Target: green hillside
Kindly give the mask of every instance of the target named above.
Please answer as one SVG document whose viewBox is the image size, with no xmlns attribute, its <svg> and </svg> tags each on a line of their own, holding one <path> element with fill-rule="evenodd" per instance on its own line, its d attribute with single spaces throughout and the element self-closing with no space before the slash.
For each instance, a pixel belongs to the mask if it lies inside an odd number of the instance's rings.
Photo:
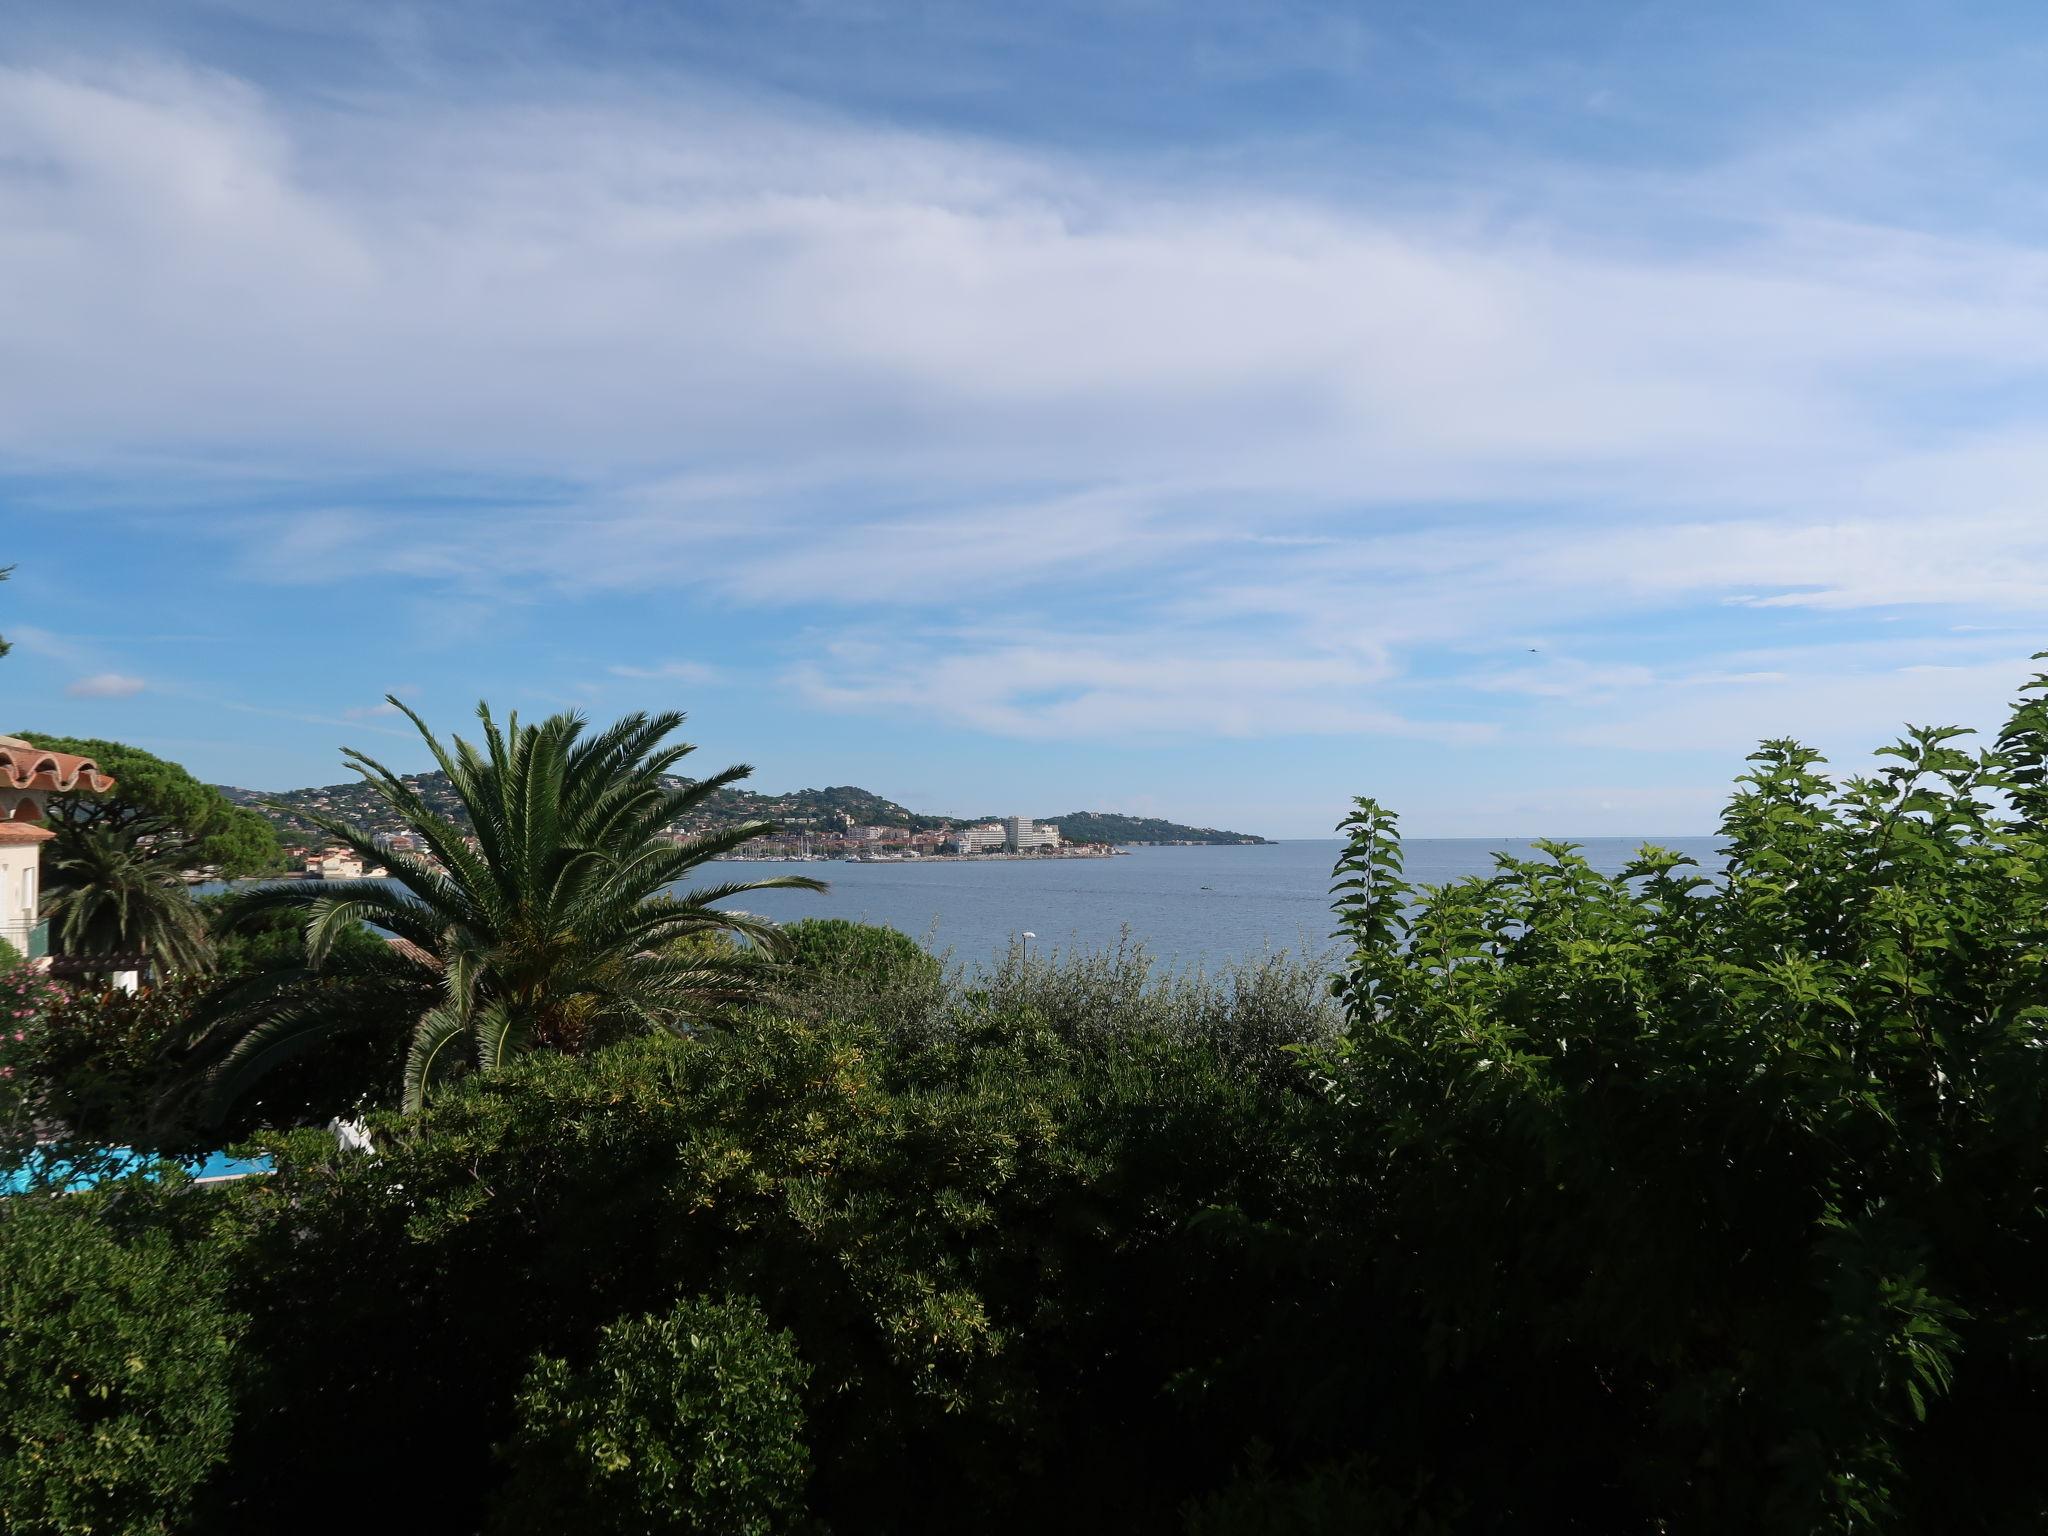
<svg viewBox="0 0 2048 1536">
<path fill-rule="evenodd" d="M 918 812 L 857 786 L 829 786 L 773 794 L 740 789 L 723 790 L 704 805 L 684 830 L 710 831 L 749 821 L 767 821 L 792 831 L 813 827 L 822 832 L 849 826 L 883 826 L 921 832 L 998 817 L 946 817 Z M 316 810 L 367 825 L 372 832 L 396 832 L 402 829 L 379 797 L 360 781 L 276 792 L 218 786 L 230 801 L 261 810 L 284 837 L 302 839 L 318 836 L 303 813 Z M 1256 844 L 1267 840 L 1254 835 L 1182 824 L 1158 818 L 1096 812 L 1076 812 L 1040 819 L 1058 826 L 1066 842 Z M 460 822 L 465 818 L 443 774 L 431 771 L 409 779 L 432 810 Z M 288 809 L 280 814 L 264 802 L 282 802 Z"/>
<path fill-rule="evenodd" d="M 1109 813 L 1076 811 L 1062 816 L 1041 818 L 1060 827 L 1062 839 L 1067 842 L 1156 843 L 1226 845 L 1258 845 L 1270 840 L 1256 835 L 1213 828 L 1189 826 L 1158 818 Z"/>
</svg>

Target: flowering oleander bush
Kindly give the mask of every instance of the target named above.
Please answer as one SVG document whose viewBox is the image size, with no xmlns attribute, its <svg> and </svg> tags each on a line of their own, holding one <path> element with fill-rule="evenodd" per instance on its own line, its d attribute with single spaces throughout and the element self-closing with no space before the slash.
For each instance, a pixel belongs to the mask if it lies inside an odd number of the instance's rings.
<svg viewBox="0 0 2048 1536">
<path fill-rule="evenodd" d="M 38 1116 L 70 1137 L 95 1143 L 146 1146 L 164 1145 L 177 1138 L 157 1124 L 157 1103 L 187 1034 L 190 1011 L 202 982 L 168 982 L 134 992 L 73 984 L 51 995 L 29 1040 L 24 1043 L 30 1054 L 23 1068 L 34 1080 Z"/>
<path fill-rule="evenodd" d="M 36 1119 L 40 1112 L 41 1054 L 46 1038 L 49 1017 L 68 1002 L 69 989 L 22 964 L 0 973 L 0 1134 L 12 1143 L 30 1139 Z"/>
</svg>

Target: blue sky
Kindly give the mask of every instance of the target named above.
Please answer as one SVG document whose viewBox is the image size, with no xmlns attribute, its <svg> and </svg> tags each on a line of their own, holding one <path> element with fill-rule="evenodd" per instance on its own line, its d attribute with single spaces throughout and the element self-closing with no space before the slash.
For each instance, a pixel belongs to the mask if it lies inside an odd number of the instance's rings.
<svg viewBox="0 0 2048 1536">
<path fill-rule="evenodd" d="M 2048 116 L 2038 104 L 2048 25 L 2035 6 L 886 3 L 300 5 L 221 3 L 10 6 L 0 36 L 0 538 L 3 728 L 121 737 L 254 788 L 336 781 L 344 743 L 418 765 L 387 691 L 454 728 L 480 697 L 527 712 L 684 707 L 705 760 L 755 762 L 761 788 L 853 782 L 935 811 L 1129 809 L 1283 835 L 1321 835 L 1355 792 L 1380 795 L 1418 835 L 1702 832 L 1755 739 L 1797 733 L 1852 767 L 1905 720 L 1992 725 L 2048 636 Z"/>
</svg>

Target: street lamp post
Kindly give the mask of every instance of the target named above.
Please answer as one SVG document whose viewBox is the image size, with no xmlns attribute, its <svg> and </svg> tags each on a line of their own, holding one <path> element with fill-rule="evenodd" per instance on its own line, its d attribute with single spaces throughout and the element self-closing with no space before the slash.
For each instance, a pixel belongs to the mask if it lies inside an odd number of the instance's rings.
<svg viewBox="0 0 2048 1536">
<path fill-rule="evenodd" d="M 1022 934 L 1023 946 L 1023 958 L 1027 965 L 1029 957 L 1029 942 L 1037 937 L 1036 933 L 1025 930 Z"/>
</svg>

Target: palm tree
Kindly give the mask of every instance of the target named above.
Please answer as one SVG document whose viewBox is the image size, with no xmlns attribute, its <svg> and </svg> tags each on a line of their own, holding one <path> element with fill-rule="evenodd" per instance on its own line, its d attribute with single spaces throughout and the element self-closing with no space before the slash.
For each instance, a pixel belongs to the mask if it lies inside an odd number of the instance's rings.
<svg viewBox="0 0 2048 1536">
<path fill-rule="evenodd" d="M 54 950 L 61 956 L 83 959 L 126 953 L 141 954 L 158 970 L 197 972 L 210 968 L 211 954 L 204 920 L 184 884 L 177 850 L 115 827 L 94 827 L 51 843 L 48 889 L 42 911 L 50 923 Z"/>
<path fill-rule="evenodd" d="M 686 1032 L 764 994 L 763 967 L 708 945 L 675 942 L 717 933 L 741 936 L 771 955 L 781 952 L 780 931 L 769 921 L 716 904 L 771 887 L 823 890 L 822 882 L 800 877 L 720 883 L 679 894 L 671 889 L 705 863 L 770 829 L 757 822 L 677 841 L 665 831 L 715 794 L 752 773 L 744 764 L 681 786 L 666 777 L 694 747 L 664 741 L 685 719 L 680 713 L 634 714 L 588 737 L 582 717 L 567 712 L 527 726 L 514 714 L 501 727 L 481 704 L 482 748 L 460 738 L 444 747 L 415 712 L 393 698 L 423 737 L 464 811 L 471 831 L 430 809 L 415 788 L 382 764 L 352 749 L 343 755 L 425 848 L 427 856 L 378 848 L 370 831 L 335 816 L 304 817 L 364 860 L 389 866 L 391 883 L 269 884 L 228 900 L 227 925 L 290 909 L 305 919 L 306 969 L 227 997 L 209 1039 L 223 1046 L 209 1074 L 213 1102 L 232 1103 L 263 1071 L 394 1006 L 414 1018 L 403 1083 L 406 1108 L 417 1111 L 433 1085 L 461 1070 L 493 1068 L 519 1052 L 539 1048 L 574 1051 L 651 1027 Z M 336 936 L 365 920 L 393 936 L 386 955 L 353 961 L 345 985 L 316 980 Z"/>
</svg>

